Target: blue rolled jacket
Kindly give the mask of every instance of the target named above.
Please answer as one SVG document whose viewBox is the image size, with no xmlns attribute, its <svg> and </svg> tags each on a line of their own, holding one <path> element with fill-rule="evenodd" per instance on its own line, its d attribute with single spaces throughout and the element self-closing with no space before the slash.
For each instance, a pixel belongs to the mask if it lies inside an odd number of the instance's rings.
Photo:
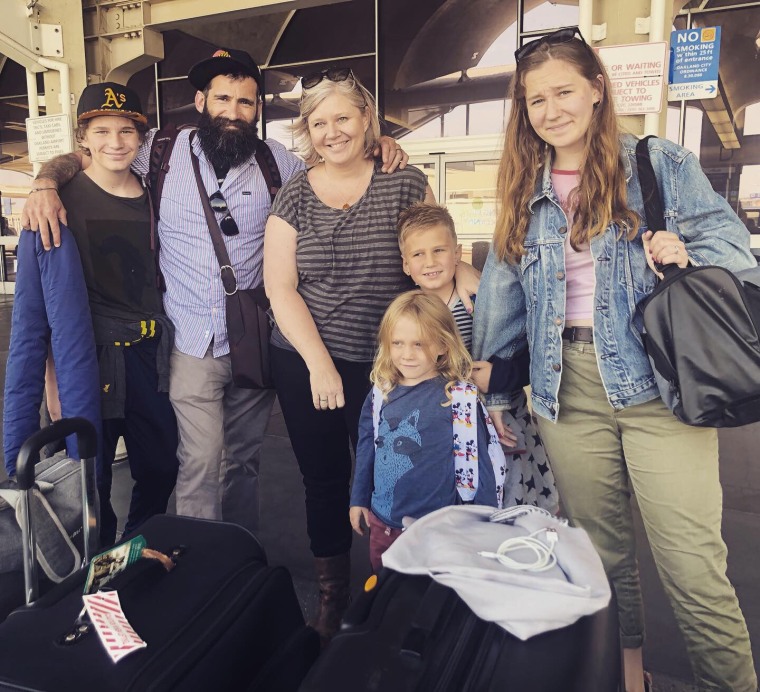
<svg viewBox="0 0 760 692">
<path fill-rule="evenodd" d="M 531 356 L 530 376 L 533 408 L 537 414 L 555 422 L 559 412 L 558 395 L 562 370 L 562 334 L 565 324 L 566 293 L 564 243 L 568 222 L 551 184 L 551 167 L 549 161 L 538 176 L 534 194 L 529 203 L 531 218 L 521 261 L 514 265 L 498 259 L 491 248 L 481 279 L 473 328 L 473 355 L 476 359 L 511 358 L 527 341 Z M 657 398 L 660 392 L 643 344 L 642 303 L 656 285 L 657 278 L 647 265 L 641 235 L 647 230 L 642 195 L 635 164 L 636 137 L 623 135 L 620 153 L 626 170 L 628 205 L 643 221 L 637 237 L 628 242 L 615 223 L 590 242 L 595 278 L 593 326 L 597 362 L 609 403 L 616 411 Z M 749 233 L 725 200 L 713 190 L 693 153 L 665 139 L 649 140 L 650 156 L 661 192 L 667 231 L 676 233 L 685 243 L 692 265 L 720 265 L 734 272 L 757 265 L 749 249 Z M 511 408 L 511 394 L 490 393 L 486 398 L 489 408 Z"/>
<path fill-rule="evenodd" d="M 3 446 L 6 472 L 11 476 L 15 474 L 17 453 L 22 443 L 41 427 L 39 411 L 43 396 L 45 368 L 50 343 L 55 361 L 61 408 L 63 417 L 81 416 L 92 422 L 97 431 L 101 431 L 99 373 L 88 297 L 80 257 L 75 240 L 69 229 L 61 225 L 61 246 L 45 252 L 38 233 L 22 231 L 17 250 L 18 262 L 9 351 L 6 369 L 3 418 Z M 76 439 L 73 435 L 67 442 L 68 455 L 77 459 Z"/>
</svg>

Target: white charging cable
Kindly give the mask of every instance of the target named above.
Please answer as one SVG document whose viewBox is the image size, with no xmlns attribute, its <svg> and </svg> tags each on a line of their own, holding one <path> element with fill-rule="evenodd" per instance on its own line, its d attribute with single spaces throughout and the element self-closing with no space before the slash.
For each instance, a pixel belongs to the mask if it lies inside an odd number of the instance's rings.
<svg viewBox="0 0 760 692">
<path fill-rule="evenodd" d="M 514 537 L 506 540 L 500 544 L 496 552 L 479 551 L 478 555 L 497 560 L 504 566 L 519 571 L 541 572 L 550 569 L 558 563 L 553 551 L 558 541 L 558 535 L 555 528 L 543 528 L 526 536 Z M 532 551 L 536 559 L 532 562 L 518 561 L 508 556 L 508 553 L 526 549 Z M 545 532 L 546 543 L 540 540 L 537 536 Z"/>
<path fill-rule="evenodd" d="M 529 515 L 536 515 L 557 521 L 563 525 L 568 525 L 567 519 L 557 517 L 545 509 L 532 505 L 518 505 L 494 511 L 489 517 L 489 522 L 494 523 L 504 523 L 511 524 L 518 518 Z"/>
</svg>

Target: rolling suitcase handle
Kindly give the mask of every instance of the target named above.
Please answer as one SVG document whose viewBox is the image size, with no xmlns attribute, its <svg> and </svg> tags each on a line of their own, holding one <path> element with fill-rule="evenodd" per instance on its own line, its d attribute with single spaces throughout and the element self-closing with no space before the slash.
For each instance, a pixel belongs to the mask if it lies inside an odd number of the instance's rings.
<svg viewBox="0 0 760 692">
<path fill-rule="evenodd" d="M 45 445 L 76 433 L 80 459 L 80 472 L 82 496 L 84 564 L 88 563 L 97 551 L 99 538 L 98 533 L 99 509 L 95 479 L 95 460 L 97 453 L 97 434 L 93 425 L 85 418 L 70 418 L 60 420 L 34 434 L 24 442 L 18 453 L 16 474 L 18 486 L 21 496 L 21 515 L 25 593 L 26 604 L 30 604 L 36 599 L 38 590 L 37 560 L 34 527 L 31 521 L 31 492 L 34 487 L 36 465 L 40 460 L 40 452 Z"/>
</svg>

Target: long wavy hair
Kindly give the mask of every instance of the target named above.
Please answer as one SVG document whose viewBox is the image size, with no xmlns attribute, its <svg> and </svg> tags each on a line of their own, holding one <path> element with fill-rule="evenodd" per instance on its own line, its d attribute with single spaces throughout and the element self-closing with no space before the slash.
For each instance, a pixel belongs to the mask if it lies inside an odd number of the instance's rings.
<svg viewBox="0 0 760 692">
<path fill-rule="evenodd" d="M 572 196 L 573 210 L 573 223 L 570 233 L 571 246 L 576 249 L 594 237 L 603 234 L 612 222 L 618 224 L 621 236 L 635 237 L 640 223 L 638 215 L 628 208 L 625 169 L 620 154 L 619 130 L 612 100 L 610 80 L 603 65 L 594 51 L 581 40 L 574 39 L 560 44 L 543 43 L 518 63 L 510 88 L 512 107 L 505 134 L 505 141 L 497 178 L 498 211 L 494 239 L 494 248 L 498 258 L 516 264 L 525 253 L 524 244 L 531 216 L 528 204 L 534 193 L 537 180 L 553 154 L 553 148 L 541 139 L 530 124 L 526 105 L 525 76 L 551 60 L 563 61 L 573 67 L 593 86 L 599 87 L 599 75 L 603 80 L 601 100 L 594 110 L 585 138 L 585 154 L 580 169 L 580 182 Z"/>
<path fill-rule="evenodd" d="M 454 383 L 461 381 L 469 381 L 472 370 L 472 360 L 462 340 L 453 317 L 449 309 L 440 298 L 424 294 L 421 290 L 414 290 L 399 295 L 388 307 L 381 322 L 378 333 L 378 348 L 370 378 L 373 383 L 382 391 L 384 398 L 400 382 L 402 375 L 392 362 L 391 351 L 392 332 L 399 319 L 405 316 L 416 322 L 431 359 L 436 360 L 436 369 L 439 375 L 444 377 L 447 381 L 446 391 L 449 403 L 451 399 L 450 390 Z M 435 359 L 433 348 L 444 352 Z"/>
<path fill-rule="evenodd" d="M 364 150 L 366 158 L 371 158 L 380 137 L 380 126 L 373 96 L 352 73 L 348 79 L 338 82 L 325 78 L 313 87 L 304 91 L 300 103 L 300 114 L 291 127 L 295 140 L 297 153 L 303 158 L 308 166 L 314 166 L 321 160 L 312 143 L 308 123 L 308 118 L 325 99 L 335 93 L 343 95 L 350 103 L 368 116 L 369 125 L 365 134 L 365 143 Z"/>
</svg>

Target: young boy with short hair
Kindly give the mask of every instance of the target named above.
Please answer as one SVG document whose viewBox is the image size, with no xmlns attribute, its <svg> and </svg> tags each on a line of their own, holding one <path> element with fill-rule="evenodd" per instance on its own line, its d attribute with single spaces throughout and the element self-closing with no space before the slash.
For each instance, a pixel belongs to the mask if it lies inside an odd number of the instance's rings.
<svg viewBox="0 0 760 692">
<path fill-rule="evenodd" d="M 401 213 L 398 220 L 399 243 L 405 271 L 424 293 L 438 296 L 451 310 L 465 346 L 470 350 L 472 343 L 472 316 L 466 309 L 456 292 L 455 269 L 461 258 L 462 246 L 458 242 L 454 221 L 446 207 L 437 204 L 417 203 Z M 528 384 L 529 357 L 526 349 L 512 360 L 507 361 L 494 357 L 487 361 L 474 361 L 473 379 L 480 392 L 497 391 L 513 391 Z"/>
</svg>

